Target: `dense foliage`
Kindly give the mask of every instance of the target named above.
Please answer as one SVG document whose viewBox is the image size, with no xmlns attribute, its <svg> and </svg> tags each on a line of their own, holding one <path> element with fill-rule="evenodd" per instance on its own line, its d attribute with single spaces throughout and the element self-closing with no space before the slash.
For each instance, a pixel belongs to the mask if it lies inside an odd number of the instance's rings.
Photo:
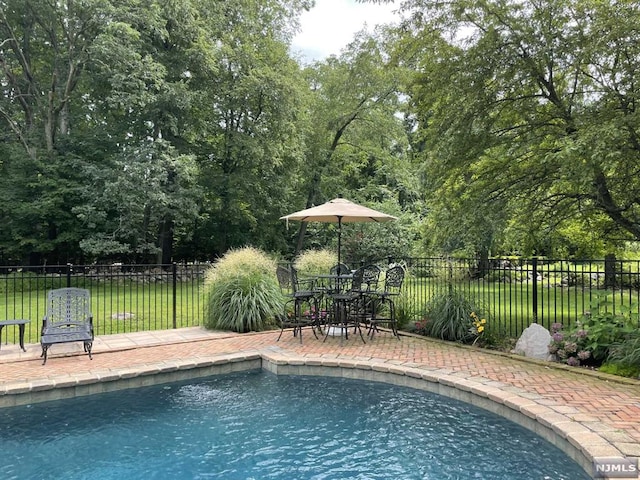
<svg viewBox="0 0 640 480">
<path fill-rule="evenodd" d="M 445 292 L 435 295 L 426 305 L 424 318 L 417 327 L 417 333 L 439 339 L 464 343 L 471 343 L 485 330 L 486 318 L 479 318 L 483 316 L 480 309 L 474 300 L 463 293 L 451 288 Z"/>
<path fill-rule="evenodd" d="M 237 3 L 208 0 L 100 0 L 74 1 L 0 0 L 0 63 L 3 87 L 0 97 L 0 217 L 0 263 L 170 262 L 174 260 L 215 259 L 230 249 L 250 244 L 292 258 L 303 249 L 335 247 L 335 226 L 303 222 L 287 231 L 279 217 L 340 195 L 399 217 L 393 224 L 348 226 L 342 236 L 346 257 L 361 260 L 421 253 L 462 252 L 486 258 L 491 254 L 515 253 L 598 257 L 612 252 L 629 240 L 640 240 L 640 197 L 637 72 L 640 67 L 640 9 L 635 1 L 558 0 L 523 2 L 508 0 L 398 1 L 404 20 L 400 26 L 359 32 L 341 54 L 304 66 L 288 52 L 300 13 L 312 6 L 313 0 L 249 0 Z"/>
<path fill-rule="evenodd" d="M 399 48 L 411 54 L 403 56 L 414 74 L 409 90 L 417 127 L 414 143 L 421 148 L 426 192 L 430 193 L 429 225 L 433 248 L 461 249 L 551 254 L 554 250 L 576 255 L 601 254 L 601 248 L 613 248 L 619 240 L 640 240 L 640 148 L 637 103 L 640 92 L 636 74 L 640 68 L 640 7 L 633 1 L 556 0 L 523 2 L 510 0 L 433 2 L 425 0 L 408 0 L 402 3 L 408 18 Z"/>
</svg>

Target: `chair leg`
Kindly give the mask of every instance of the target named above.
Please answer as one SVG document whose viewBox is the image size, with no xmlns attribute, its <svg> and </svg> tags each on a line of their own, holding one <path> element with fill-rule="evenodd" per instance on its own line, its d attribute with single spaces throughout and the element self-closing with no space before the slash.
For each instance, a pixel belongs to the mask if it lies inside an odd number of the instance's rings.
<svg viewBox="0 0 640 480">
<path fill-rule="evenodd" d="M 391 321 L 390 325 L 394 336 L 395 336 L 397 340 L 400 340 L 397 329 L 397 322 L 395 308 L 395 304 L 393 300 L 389 299 L 390 307 L 390 317 Z"/>
<path fill-rule="evenodd" d="M 92 360 L 92 342 L 90 341 L 86 341 L 85 343 L 84 341 L 84 346 L 85 352 L 87 352 L 89 356 L 90 360 Z"/>
<path fill-rule="evenodd" d="M 376 317 L 374 309 L 372 318 L 368 328 L 367 334 L 372 340 L 376 332 L 380 332 L 377 325 L 383 324 L 390 328 L 394 336 L 400 341 L 400 338 L 398 334 L 395 304 L 391 298 L 386 297 L 380 299 L 380 303 L 379 306 L 381 310 L 385 305 L 388 305 L 388 317 Z"/>
<path fill-rule="evenodd" d="M 48 350 L 50 346 L 51 345 L 42 345 L 42 350 L 41 357 L 44 357 L 42 365 L 45 365 L 47 360 Z"/>
</svg>

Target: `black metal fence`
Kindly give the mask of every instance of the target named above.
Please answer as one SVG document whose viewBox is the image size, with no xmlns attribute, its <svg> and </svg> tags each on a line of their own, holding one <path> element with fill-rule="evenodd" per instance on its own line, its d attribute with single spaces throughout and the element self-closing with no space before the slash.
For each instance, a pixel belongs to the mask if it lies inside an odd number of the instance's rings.
<svg viewBox="0 0 640 480">
<path fill-rule="evenodd" d="M 30 323 L 25 334 L 25 343 L 38 342 L 45 309 L 47 291 L 54 288 L 71 287 L 88 288 L 91 293 L 95 335 L 167 329 L 200 325 L 203 317 L 202 312 L 203 307 L 201 289 L 207 264 L 188 264 L 146 265 L 68 265 L 33 267 L 20 267 L 10 266 L 0 267 L 0 319 L 29 319 Z M 5 328 L 0 341 L 17 343 L 17 329 Z"/>
<path fill-rule="evenodd" d="M 517 336 L 534 321 L 548 328 L 554 323 L 570 325 L 587 313 L 601 309 L 617 314 L 624 313 L 639 322 L 638 307 L 640 300 L 640 261 L 617 260 L 612 257 L 601 260 L 574 261 L 532 258 L 528 259 L 470 259 L 414 258 L 405 261 L 410 275 L 406 289 L 408 306 L 412 317 L 421 317 L 424 313 L 424 307 L 432 297 L 449 289 L 455 289 L 473 299 L 495 321 L 499 322 L 510 336 Z"/>
<path fill-rule="evenodd" d="M 402 307 L 406 318 L 417 320 L 424 318 L 427 303 L 433 296 L 451 289 L 455 289 L 474 299 L 494 321 L 500 322 L 511 336 L 516 336 L 534 320 L 548 328 L 555 322 L 569 325 L 594 308 L 595 302 L 614 313 L 625 312 L 637 320 L 640 300 L 640 261 L 628 261 L 609 258 L 603 260 L 577 261 L 540 259 L 488 259 L 409 258 L 405 259 L 386 259 L 377 263 L 384 267 L 392 261 L 403 263 L 407 268 Z M 159 265 L 72 265 L 29 267 L 8 266 L 0 267 L 0 320 L 24 318 L 31 321 L 25 337 L 26 343 L 38 342 L 48 289 L 70 286 L 88 288 L 91 293 L 96 335 L 176 328 L 201 325 L 203 320 L 202 286 L 208 263 Z M 17 329 L 4 328 L 0 342 L 17 343 Z"/>
</svg>

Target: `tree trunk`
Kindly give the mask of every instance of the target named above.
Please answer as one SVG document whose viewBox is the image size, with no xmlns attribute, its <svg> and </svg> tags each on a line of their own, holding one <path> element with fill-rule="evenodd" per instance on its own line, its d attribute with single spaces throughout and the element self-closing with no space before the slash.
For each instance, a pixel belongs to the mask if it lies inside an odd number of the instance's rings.
<svg viewBox="0 0 640 480">
<path fill-rule="evenodd" d="M 168 216 L 163 219 L 160 225 L 158 239 L 158 246 L 160 250 L 157 259 L 158 263 L 165 265 L 172 263 L 173 251 L 174 220 Z"/>
</svg>

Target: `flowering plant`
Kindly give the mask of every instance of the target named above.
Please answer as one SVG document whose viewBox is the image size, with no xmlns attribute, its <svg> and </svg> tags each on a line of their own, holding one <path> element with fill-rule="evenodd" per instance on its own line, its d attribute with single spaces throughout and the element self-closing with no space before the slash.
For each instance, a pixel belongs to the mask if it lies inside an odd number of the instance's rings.
<svg viewBox="0 0 640 480">
<path fill-rule="evenodd" d="M 551 325 L 552 340 L 548 347 L 548 352 L 555 356 L 557 360 L 571 366 L 578 366 L 592 357 L 591 352 L 588 348 L 588 331 L 583 328 L 580 324 L 574 330 L 568 331 L 563 331 L 563 325 L 559 323 L 555 323 Z"/>
<path fill-rule="evenodd" d="M 485 330 L 485 327 L 487 322 L 485 318 L 480 319 L 475 312 L 471 312 L 470 316 L 472 320 L 472 324 L 468 332 L 475 337 L 475 338 L 472 344 L 476 343 Z"/>
</svg>

